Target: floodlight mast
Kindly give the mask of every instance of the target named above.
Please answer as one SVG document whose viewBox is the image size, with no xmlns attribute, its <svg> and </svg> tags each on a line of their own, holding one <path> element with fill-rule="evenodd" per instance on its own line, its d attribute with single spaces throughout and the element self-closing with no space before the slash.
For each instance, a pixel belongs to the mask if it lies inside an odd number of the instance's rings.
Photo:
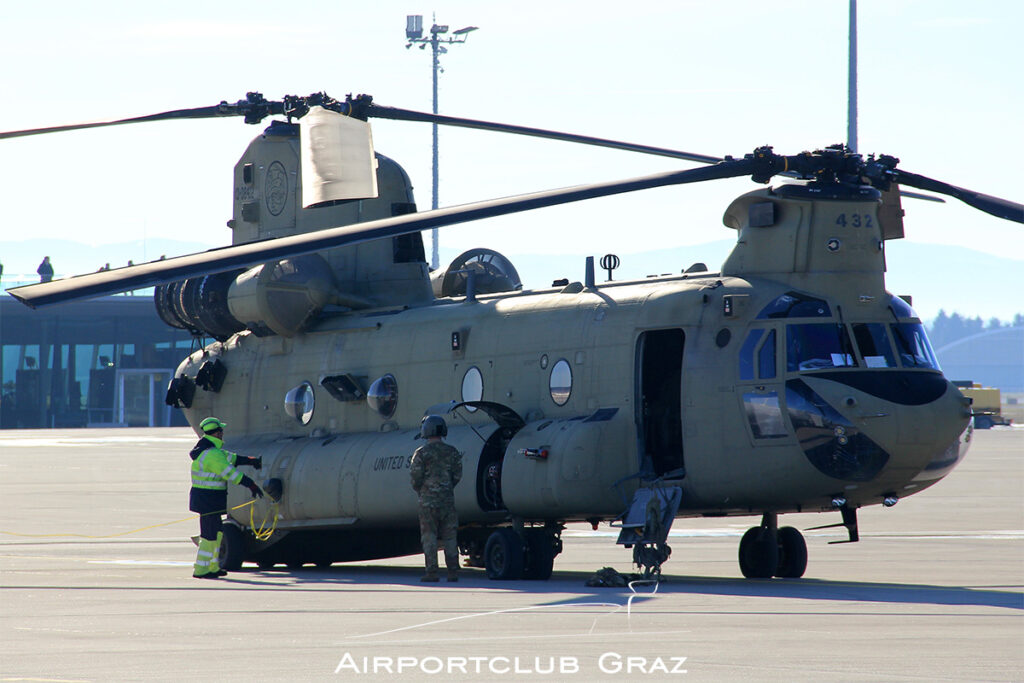
<svg viewBox="0 0 1024 683">
<path fill-rule="evenodd" d="M 437 25 L 435 15 L 431 16 L 434 22 L 430 28 L 428 37 L 423 37 L 422 15 L 407 15 L 406 36 L 407 40 L 406 49 L 410 48 L 414 44 L 419 44 L 421 50 L 430 45 L 432 53 L 432 113 L 438 115 L 438 73 L 443 71 L 439 63 L 439 55 L 447 53 L 447 48 L 441 44 L 451 44 L 464 43 L 469 33 L 475 30 L 479 27 L 469 26 L 453 31 L 449 37 L 441 37 L 449 31 L 448 25 Z M 438 124 L 432 123 L 432 209 L 439 208 L 439 195 Z M 436 270 L 439 265 L 438 228 L 432 228 L 432 249 L 431 268 Z"/>
<path fill-rule="evenodd" d="M 857 135 L 857 20 L 856 0 L 850 0 L 849 9 L 849 44 L 848 67 L 848 118 L 847 147 L 853 152 L 857 151 L 858 144 Z"/>
</svg>

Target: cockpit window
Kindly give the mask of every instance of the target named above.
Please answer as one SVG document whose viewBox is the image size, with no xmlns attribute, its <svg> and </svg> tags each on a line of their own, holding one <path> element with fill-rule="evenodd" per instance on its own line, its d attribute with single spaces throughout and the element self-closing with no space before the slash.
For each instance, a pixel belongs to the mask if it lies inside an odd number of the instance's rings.
<svg viewBox="0 0 1024 683">
<path fill-rule="evenodd" d="M 929 368 L 939 370 L 941 369 L 927 336 L 923 325 L 919 323 L 895 323 L 891 326 L 901 363 L 904 367 L 915 368 Z"/>
<path fill-rule="evenodd" d="M 844 326 L 840 324 L 830 323 L 787 325 L 787 370 L 793 372 L 838 367 L 857 367 L 851 342 Z"/>
<path fill-rule="evenodd" d="M 831 317 L 831 310 L 825 301 L 807 296 L 796 292 L 788 292 L 767 305 L 758 315 L 758 319 L 804 317 Z"/>
<path fill-rule="evenodd" d="M 776 332 L 773 328 L 768 334 L 758 353 L 758 363 L 759 377 L 763 379 L 767 379 L 776 377 Z"/>
<path fill-rule="evenodd" d="M 890 301 L 890 306 L 897 318 L 918 318 L 918 314 L 914 310 L 904 299 L 898 296 L 891 296 Z"/>
<path fill-rule="evenodd" d="M 739 376 L 740 380 L 750 380 L 754 379 L 754 360 L 753 362 L 754 349 L 764 333 L 764 329 L 753 329 L 748 334 L 740 350 L 739 363 Z"/>
<path fill-rule="evenodd" d="M 885 329 L 885 325 L 878 323 L 870 323 L 866 324 L 853 324 L 853 334 L 867 368 L 877 368 L 896 367 L 897 363 Z"/>
</svg>

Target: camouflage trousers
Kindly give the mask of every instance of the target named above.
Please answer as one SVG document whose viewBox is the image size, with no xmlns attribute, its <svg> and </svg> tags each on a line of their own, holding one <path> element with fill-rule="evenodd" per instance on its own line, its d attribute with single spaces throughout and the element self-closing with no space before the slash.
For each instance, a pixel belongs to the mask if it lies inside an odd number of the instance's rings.
<svg viewBox="0 0 1024 683">
<path fill-rule="evenodd" d="M 444 553 L 446 566 L 449 572 L 455 572 L 459 566 L 459 560 L 457 542 L 458 518 L 454 507 L 440 507 L 421 505 L 419 507 L 419 515 L 421 542 L 425 558 L 426 571 L 428 575 L 436 574 L 438 570 L 438 546 L 441 542 Z"/>
</svg>

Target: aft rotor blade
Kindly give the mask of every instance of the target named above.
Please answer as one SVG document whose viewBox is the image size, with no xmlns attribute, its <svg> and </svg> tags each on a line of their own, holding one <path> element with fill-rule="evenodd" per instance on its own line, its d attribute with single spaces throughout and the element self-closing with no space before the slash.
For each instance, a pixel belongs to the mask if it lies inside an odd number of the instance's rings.
<svg viewBox="0 0 1024 683">
<path fill-rule="evenodd" d="M 995 216 L 1020 223 L 1024 223 L 1024 205 L 1004 199 L 980 193 L 920 175 L 896 169 L 897 182 L 920 189 L 948 195 L 954 197 L 975 208 Z"/>
<path fill-rule="evenodd" d="M 747 158 L 725 161 L 712 166 L 521 195 L 328 229 L 310 233 L 221 248 L 185 256 L 9 289 L 8 293 L 33 308 L 149 287 L 199 275 L 250 267 L 272 261 L 363 242 L 545 207 L 659 187 L 747 175 L 753 172 L 756 162 Z"/>
<path fill-rule="evenodd" d="M 364 111 L 369 117 L 408 121 L 435 123 L 448 126 L 469 128 L 531 136 L 604 147 L 686 160 L 709 164 L 715 164 L 723 158 L 663 148 L 536 128 L 457 117 L 453 117 L 372 104 Z"/>
</svg>

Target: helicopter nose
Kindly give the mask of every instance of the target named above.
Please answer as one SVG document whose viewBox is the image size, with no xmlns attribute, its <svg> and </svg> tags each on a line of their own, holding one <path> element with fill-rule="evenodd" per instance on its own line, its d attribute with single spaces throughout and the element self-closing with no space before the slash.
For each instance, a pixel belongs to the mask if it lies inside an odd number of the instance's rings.
<svg viewBox="0 0 1024 683">
<path fill-rule="evenodd" d="M 966 452 L 961 437 L 965 435 L 970 419 L 969 403 L 940 373 L 860 371 L 815 374 L 788 381 L 786 385 L 787 408 L 801 446 L 811 463 L 821 472 L 833 478 L 856 482 L 872 481 L 880 487 L 895 491 L 904 489 L 912 480 L 941 479 L 960 461 Z"/>
</svg>

